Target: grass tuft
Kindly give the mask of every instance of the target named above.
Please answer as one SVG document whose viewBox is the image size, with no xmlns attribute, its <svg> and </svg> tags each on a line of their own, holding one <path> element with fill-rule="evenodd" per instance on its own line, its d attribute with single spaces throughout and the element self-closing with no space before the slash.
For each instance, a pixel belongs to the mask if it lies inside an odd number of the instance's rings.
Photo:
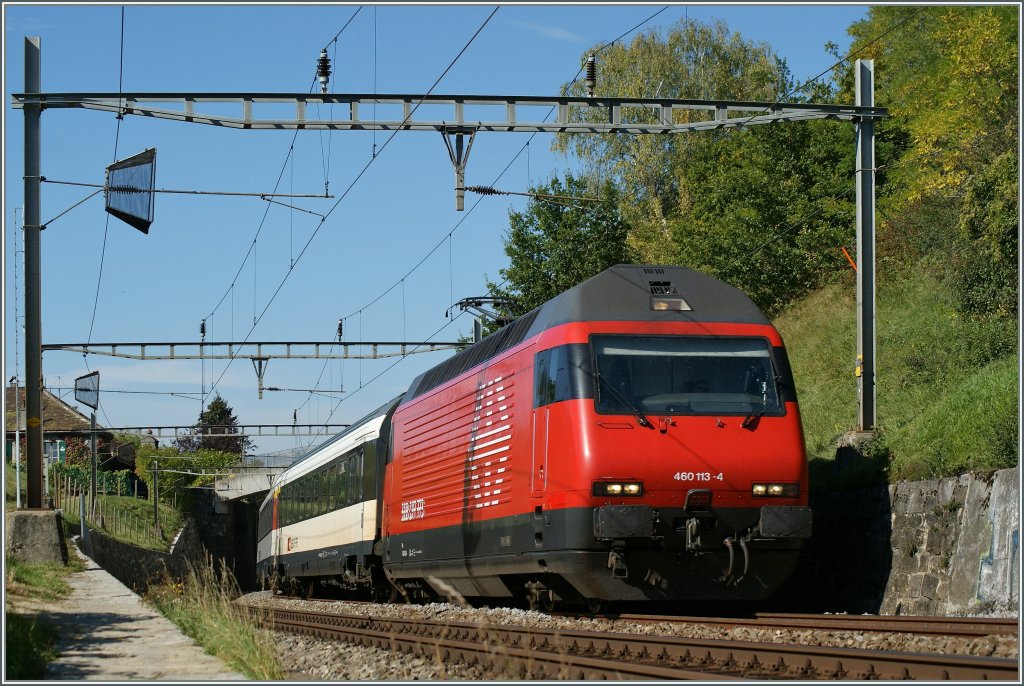
<svg viewBox="0 0 1024 686">
<path fill-rule="evenodd" d="M 35 564 L 24 564 L 7 555 L 5 559 L 5 591 L 11 596 L 44 600 L 57 600 L 70 594 L 72 589 L 65 580 L 68 574 L 86 569 L 84 563 L 76 556 L 72 556 L 67 566 L 57 563 Z"/>
<path fill-rule="evenodd" d="M 14 680 L 38 680 L 44 678 L 47 664 L 58 656 L 54 650 L 58 637 L 57 630 L 51 625 L 33 615 L 5 611 L 5 657 L 7 678 Z M 76 556 L 68 566 L 53 563 L 43 564 L 24 564 L 7 555 L 5 559 L 5 583 L 6 599 L 8 603 L 15 598 L 49 601 L 58 600 L 69 595 L 72 590 L 65 578 L 72 572 L 84 570 L 85 566 Z"/>
<path fill-rule="evenodd" d="M 222 565 L 216 570 L 212 563 L 191 570 L 187 578 L 180 582 L 168 579 L 160 585 L 151 587 L 146 597 L 155 607 L 210 653 L 219 657 L 233 669 L 255 680 L 282 680 L 284 673 L 275 653 L 272 632 L 260 628 L 237 613 L 234 601 L 240 594 L 237 584 L 230 571 Z"/>
<path fill-rule="evenodd" d="M 55 649 L 58 638 L 57 631 L 53 626 L 34 617 L 10 612 L 5 612 L 5 650 L 6 678 L 12 680 L 44 680 L 47 664 L 58 656 Z"/>
</svg>

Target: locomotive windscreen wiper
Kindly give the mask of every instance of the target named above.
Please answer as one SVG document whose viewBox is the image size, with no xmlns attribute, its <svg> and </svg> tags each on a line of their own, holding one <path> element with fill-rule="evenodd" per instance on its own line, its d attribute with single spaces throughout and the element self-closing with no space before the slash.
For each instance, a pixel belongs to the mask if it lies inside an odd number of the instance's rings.
<svg viewBox="0 0 1024 686">
<path fill-rule="evenodd" d="M 618 401 L 630 409 L 641 425 L 645 427 L 652 427 L 651 423 L 646 416 L 617 390 L 612 383 L 608 381 L 598 372 L 593 372 L 593 376 L 600 382 L 603 382 L 605 386 Z"/>
<path fill-rule="evenodd" d="M 741 428 L 749 428 L 756 424 L 757 420 L 764 415 L 768 408 L 768 396 L 767 381 L 761 381 L 762 396 L 760 404 L 756 408 L 752 407 L 750 411 L 741 424 Z"/>
</svg>

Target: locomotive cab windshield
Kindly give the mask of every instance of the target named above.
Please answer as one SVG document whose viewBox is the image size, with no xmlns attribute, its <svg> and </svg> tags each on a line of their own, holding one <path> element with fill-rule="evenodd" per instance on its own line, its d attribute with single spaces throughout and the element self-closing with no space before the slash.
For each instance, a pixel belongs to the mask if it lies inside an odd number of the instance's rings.
<svg viewBox="0 0 1024 686">
<path fill-rule="evenodd" d="M 599 414 L 635 414 L 639 412 L 684 415 L 710 415 L 781 416 L 786 412 L 779 396 L 768 341 L 763 338 L 618 335 L 595 335 L 591 337 L 597 373 L 602 381 L 595 389 L 595 408 Z"/>
</svg>

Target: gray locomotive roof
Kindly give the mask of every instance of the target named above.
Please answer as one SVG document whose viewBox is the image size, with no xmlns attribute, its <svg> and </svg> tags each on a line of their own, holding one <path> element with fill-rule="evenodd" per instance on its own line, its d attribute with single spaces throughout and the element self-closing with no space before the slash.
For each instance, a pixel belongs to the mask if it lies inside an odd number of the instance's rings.
<svg viewBox="0 0 1024 686">
<path fill-rule="evenodd" d="M 543 330 L 567 323 L 584 321 L 621 321 L 710 322 L 768 324 L 769 320 L 746 294 L 733 286 L 692 269 L 676 266 L 634 265 L 616 265 L 571 288 L 542 305 L 526 337 L 531 337 Z M 651 308 L 651 296 L 682 297 L 691 309 L 684 311 L 658 311 Z"/>
<path fill-rule="evenodd" d="M 564 292 L 477 343 L 420 375 L 412 383 L 403 402 L 407 402 L 544 330 L 567 323 L 594 321 L 714 322 L 733 323 L 770 324 L 769 320 L 746 294 L 735 287 L 686 267 L 645 265 L 616 265 Z M 659 296 L 684 300 L 688 310 L 652 310 L 652 299 Z"/>
</svg>

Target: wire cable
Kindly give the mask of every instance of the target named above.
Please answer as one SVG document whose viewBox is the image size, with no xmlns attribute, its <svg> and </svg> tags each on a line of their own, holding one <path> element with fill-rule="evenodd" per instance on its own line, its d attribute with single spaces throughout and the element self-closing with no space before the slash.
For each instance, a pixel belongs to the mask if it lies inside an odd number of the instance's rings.
<svg viewBox="0 0 1024 686">
<path fill-rule="evenodd" d="M 453 296 L 452 253 L 452 238 L 454 233 L 470 216 L 483 199 L 482 196 L 471 206 L 451 230 L 415 265 L 400 279 L 364 306 L 343 318 L 347 320 L 357 314 L 361 315 L 364 310 L 372 306 L 401 284 L 424 263 L 447 241 L 449 246 L 449 260 L 450 300 Z M 614 39 L 600 46 L 595 52 L 600 52 L 620 40 L 667 10 L 670 6 L 665 6 L 642 21 L 621 34 Z M 526 150 L 529 161 L 530 144 L 537 134 L 533 132 L 522 147 L 492 182 L 491 187 L 498 182 L 521 155 Z M 583 73 L 584 65 L 579 70 L 570 82 L 570 87 Z M 556 108 L 552 107 L 544 118 L 545 122 L 554 112 Z M 314 388 L 318 387 L 323 374 L 323 369 L 315 384 Z M 311 398 L 307 397 L 306 401 L 298 408 L 301 409 Z M 507 279 L 502 281 L 499 287 L 505 283 Z M 377 378 L 373 377 L 367 385 Z M 363 387 L 362 381 L 359 389 Z"/>
<path fill-rule="evenodd" d="M 452 255 L 452 236 L 470 216 L 483 199 L 482 196 L 469 208 L 452 229 L 445 234 L 435 246 L 397 281 L 369 302 L 342 319 L 346 320 L 362 312 L 375 304 L 400 285 L 421 266 L 447 241 L 449 245 L 449 260 L 450 298 L 453 298 Z M 605 49 L 650 21 L 670 7 L 665 6 L 642 21 L 624 32 L 614 39 L 603 44 L 598 51 Z M 526 142 L 496 177 L 490 186 L 497 183 L 525 150 L 529 156 L 529 147 L 537 132 L 531 134 Z M 571 80 L 570 85 L 576 81 L 583 74 L 583 66 Z M 547 121 L 556 110 L 553 106 L 548 112 L 543 121 Z M 323 375 L 323 368 L 314 387 L 319 387 L 319 382 Z M 300 409 L 309 401 L 310 397 L 298 408 Z M 364 385 L 360 381 L 360 389 Z"/>
<path fill-rule="evenodd" d="M 273 303 L 290 276 L 329 217 L 345 199 L 377 158 L 373 157 L 365 164 L 345 190 L 327 212 L 324 217 L 314 230 L 295 259 L 295 263 L 288 269 L 264 308 L 254 322 L 253 326 L 243 341 L 247 341 Z M 454 66 L 487 25 L 501 6 L 494 9 L 432 85 L 416 105 L 412 107 L 404 119 L 403 124 L 409 120 L 425 100 Z M 223 371 L 204 398 L 209 397 L 232 364 L 237 354 L 230 358 Z M 382 144 L 380 150 L 381 154 L 394 139 L 402 127 L 398 127 Z"/>
<path fill-rule="evenodd" d="M 258 226 L 250 246 L 229 285 L 217 303 L 206 318 L 212 318 L 232 290 L 256 245 L 265 223 L 270 210 L 269 203 Z M 284 160 L 272 195 L 276 193 L 285 173 L 289 161 L 292 157 L 299 130 L 296 129 Z M 324 50 L 339 38 L 362 8 L 361 6 L 356 11 L 335 35 L 324 47 Z M 314 90 L 317 80 L 315 70 L 309 89 L 310 94 Z"/>
</svg>

